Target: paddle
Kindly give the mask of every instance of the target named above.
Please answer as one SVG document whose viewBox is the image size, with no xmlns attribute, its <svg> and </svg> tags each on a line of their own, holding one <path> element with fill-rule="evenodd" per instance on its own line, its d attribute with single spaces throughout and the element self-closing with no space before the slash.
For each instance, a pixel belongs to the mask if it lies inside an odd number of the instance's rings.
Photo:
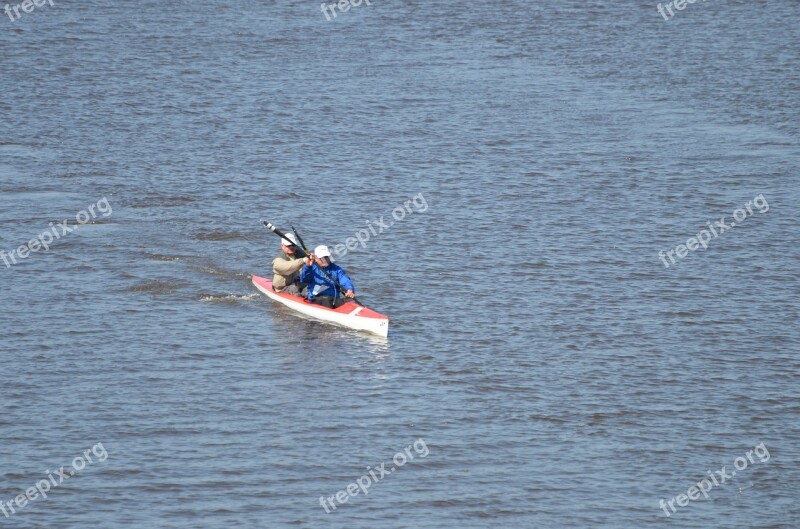
<svg viewBox="0 0 800 529">
<path fill-rule="evenodd" d="M 305 244 L 302 238 L 293 225 L 290 225 L 291 229 L 299 243 L 302 248 L 308 253 L 310 253 Z"/>
<path fill-rule="evenodd" d="M 284 232 L 272 224 L 266 221 L 262 221 L 263 225 L 268 229 L 292 245 L 294 245 L 294 241 L 291 241 Z M 346 291 L 335 279 L 325 272 L 325 271 L 322 267 L 318 266 L 318 268 L 325 278 L 332 282 L 337 290 L 345 297 Z M 296 254 L 301 258 L 307 257 L 310 253 L 295 230 L 295 235 L 302 247 L 296 247 Z M 359 305 L 364 305 L 355 297 L 346 299 L 351 299 Z"/>
</svg>

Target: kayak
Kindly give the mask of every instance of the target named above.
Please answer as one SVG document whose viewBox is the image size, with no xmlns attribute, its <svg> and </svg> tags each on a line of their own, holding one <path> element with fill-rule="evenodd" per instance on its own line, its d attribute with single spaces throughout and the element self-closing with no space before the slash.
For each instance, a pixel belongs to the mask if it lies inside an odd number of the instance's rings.
<svg viewBox="0 0 800 529">
<path fill-rule="evenodd" d="M 388 316 L 384 315 L 351 301 L 345 303 L 340 307 L 333 309 L 312 303 L 302 297 L 285 293 L 275 292 L 272 287 L 272 281 L 266 278 L 253 275 L 252 281 L 256 288 L 267 296 L 291 309 L 310 317 L 326 322 L 337 324 L 351 329 L 369 332 L 380 336 L 387 337 L 389 324 Z"/>
</svg>

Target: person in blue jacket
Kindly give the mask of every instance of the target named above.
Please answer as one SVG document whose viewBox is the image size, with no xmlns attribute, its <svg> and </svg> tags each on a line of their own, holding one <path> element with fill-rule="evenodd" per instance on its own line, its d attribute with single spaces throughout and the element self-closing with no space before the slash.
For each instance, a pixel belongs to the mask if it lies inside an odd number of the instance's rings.
<svg viewBox="0 0 800 529">
<path fill-rule="evenodd" d="M 329 308 L 337 308 L 346 302 L 348 298 L 354 298 L 355 294 L 352 282 L 343 269 L 332 262 L 330 252 L 327 246 L 322 245 L 315 248 L 312 255 L 314 262 L 312 266 L 304 265 L 300 274 L 300 282 L 308 286 L 308 300 L 313 303 L 322 305 Z M 324 276 L 323 272 L 335 280 L 346 292 L 344 296 L 340 293 L 333 281 Z"/>
</svg>

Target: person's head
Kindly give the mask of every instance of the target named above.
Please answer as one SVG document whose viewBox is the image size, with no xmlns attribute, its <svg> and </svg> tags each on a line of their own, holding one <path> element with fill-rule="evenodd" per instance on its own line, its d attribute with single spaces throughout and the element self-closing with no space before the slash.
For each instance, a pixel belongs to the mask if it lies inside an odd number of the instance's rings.
<svg viewBox="0 0 800 529">
<path fill-rule="evenodd" d="M 290 240 L 291 243 L 283 238 L 281 238 L 281 247 L 284 252 L 289 255 L 293 255 L 296 250 L 296 246 L 297 242 L 295 236 L 292 234 L 286 234 L 286 238 Z"/>
<path fill-rule="evenodd" d="M 317 259 L 317 263 L 324 268 L 328 266 L 332 261 L 331 254 L 327 246 L 321 245 L 316 247 L 313 252 Z"/>
</svg>

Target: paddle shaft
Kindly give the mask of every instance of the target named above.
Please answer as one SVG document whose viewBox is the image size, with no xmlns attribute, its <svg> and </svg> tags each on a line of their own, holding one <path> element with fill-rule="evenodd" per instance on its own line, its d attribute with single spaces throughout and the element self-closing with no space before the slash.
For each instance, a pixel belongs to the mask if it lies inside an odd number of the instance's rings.
<svg viewBox="0 0 800 529">
<path fill-rule="evenodd" d="M 304 242 L 302 238 L 293 225 L 290 225 L 291 228 L 300 245 L 306 252 L 306 253 L 310 253 Z"/>
</svg>

